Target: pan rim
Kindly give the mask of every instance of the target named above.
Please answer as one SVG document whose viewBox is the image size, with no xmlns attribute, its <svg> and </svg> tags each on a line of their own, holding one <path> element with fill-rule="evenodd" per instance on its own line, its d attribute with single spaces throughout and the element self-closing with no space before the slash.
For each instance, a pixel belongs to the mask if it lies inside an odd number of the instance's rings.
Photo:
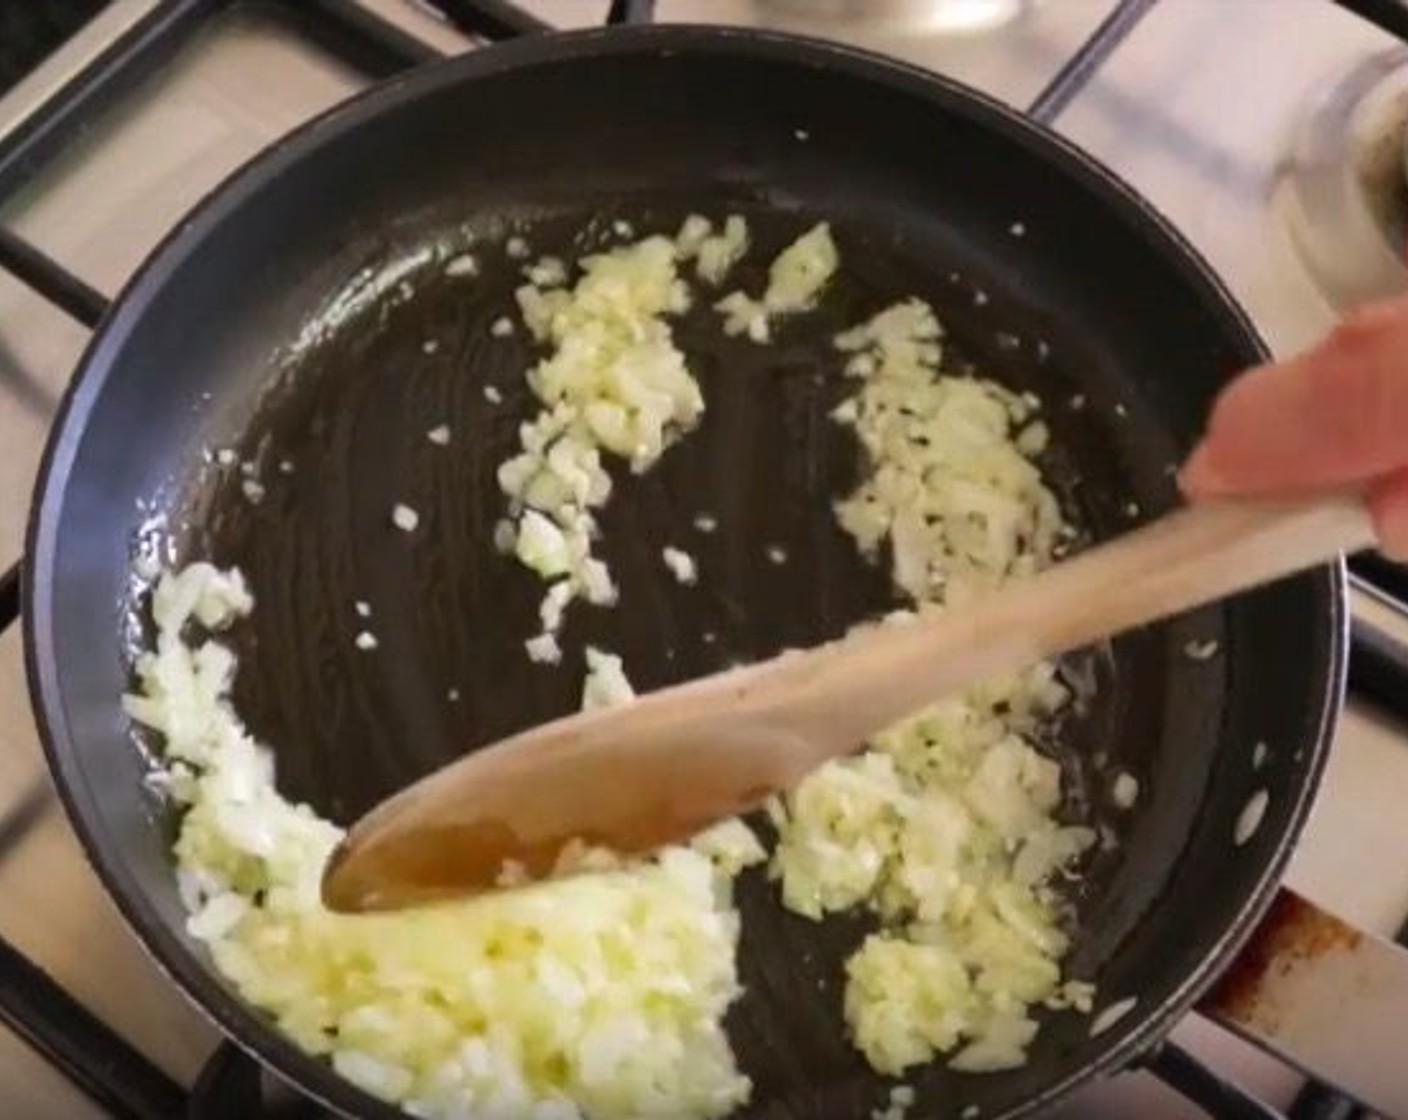
<svg viewBox="0 0 1408 1120">
<path fill-rule="evenodd" d="M 867 50 L 784 32 L 720 26 L 652 24 L 553 33 L 501 43 L 427 65 L 362 90 L 284 135 L 217 184 L 153 249 L 117 294 L 77 363 L 50 428 L 31 501 L 22 570 L 23 642 L 29 693 L 46 761 L 84 855 L 140 944 L 195 1008 L 235 1044 L 295 1083 L 314 1100 L 346 1115 L 401 1113 L 336 1076 L 327 1064 L 297 1049 L 259 1012 L 225 987 L 195 947 L 158 918 L 112 845 L 77 754 L 63 698 L 53 640 L 53 562 L 68 480 L 92 411 L 135 324 L 144 316 L 148 304 L 217 226 L 275 182 L 284 171 L 363 123 L 444 88 L 501 73 L 603 56 L 695 50 L 836 70 L 893 89 L 990 128 L 1038 155 L 1115 210 L 1157 245 L 1170 264 L 1242 337 L 1251 356 L 1266 357 L 1268 350 L 1246 312 L 1204 258 L 1153 205 L 1095 157 L 1019 111 L 954 79 Z M 1343 562 L 1303 576 L 1329 655 L 1323 691 L 1306 702 L 1319 708 L 1314 734 L 1284 827 L 1233 921 L 1161 1004 L 1149 1006 L 1097 1055 L 1070 1068 L 1035 1095 L 1000 1114 L 1009 1120 L 1033 1114 L 1087 1082 L 1130 1065 L 1162 1041 L 1253 933 L 1273 900 L 1319 787 L 1346 680 L 1348 627 Z"/>
</svg>

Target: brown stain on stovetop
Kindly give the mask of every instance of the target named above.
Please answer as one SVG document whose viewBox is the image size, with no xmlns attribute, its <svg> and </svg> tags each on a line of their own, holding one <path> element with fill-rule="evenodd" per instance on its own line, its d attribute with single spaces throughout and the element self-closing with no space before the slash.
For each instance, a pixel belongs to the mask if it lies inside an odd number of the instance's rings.
<svg viewBox="0 0 1408 1120">
<path fill-rule="evenodd" d="M 1289 891 L 1280 891 L 1254 934 L 1202 1003 L 1203 1009 L 1273 1034 L 1281 1026 L 1282 1010 L 1276 1002 L 1276 982 L 1293 973 L 1311 968 L 1324 957 L 1354 952 L 1363 941 L 1363 934 Z"/>
</svg>

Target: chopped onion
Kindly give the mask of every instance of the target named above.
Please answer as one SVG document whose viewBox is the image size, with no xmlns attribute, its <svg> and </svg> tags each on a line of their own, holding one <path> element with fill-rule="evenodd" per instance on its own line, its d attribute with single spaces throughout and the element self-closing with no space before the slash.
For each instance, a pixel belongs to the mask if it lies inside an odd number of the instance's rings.
<svg viewBox="0 0 1408 1120">
<path fill-rule="evenodd" d="M 1138 798 L 1139 792 L 1139 781 L 1132 775 L 1122 771 L 1115 777 L 1111 789 L 1111 800 L 1117 809 L 1126 810 L 1132 808 Z"/>
<path fill-rule="evenodd" d="M 728 335 L 744 335 L 755 342 L 764 343 L 770 340 L 770 319 L 804 311 L 814 306 L 839 264 L 839 255 L 826 222 L 816 225 L 783 250 L 770 266 L 768 286 L 757 300 L 740 291 L 730 293 L 714 306 L 725 316 L 724 329 Z"/>
<path fill-rule="evenodd" d="M 524 319 L 535 338 L 552 346 L 552 351 L 527 372 L 528 384 L 543 405 L 539 414 L 520 428 L 520 452 L 498 468 L 498 483 L 509 500 L 509 518 L 516 557 L 545 580 L 566 579 L 567 595 L 605 606 L 616 601 L 617 590 L 604 563 L 592 554 L 598 525 L 591 511 L 607 502 L 613 486 L 602 462 L 603 452 L 625 458 L 636 472 L 647 470 L 673 441 L 699 421 L 704 401 L 664 318 L 688 307 L 688 291 L 677 275 L 675 242 L 658 235 L 581 260 L 582 276 L 570 290 L 527 286 L 517 293 Z M 529 271 L 544 283 L 557 271 L 541 262 Z M 550 616 L 560 622 L 563 612 L 555 607 Z"/>
<path fill-rule="evenodd" d="M 666 546 L 662 551 L 662 559 L 666 567 L 679 583 L 687 585 L 693 584 L 697 581 L 698 575 L 696 562 L 690 554 L 673 546 Z"/>
<path fill-rule="evenodd" d="M 1061 772 L 1027 737 L 1068 701 L 1049 664 L 954 695 L 874 737 L 869 753 L 828 764 L 805 779 L 774 811 L 780 839 L 773 862 L 786 906 L 811 918 L 862 904 L 876 913 L 882 925 L 848 961 L 844 1014 L 853 1039 L 875 1069 L 892 1076 L 943 1053 L 956 1069 L 982 1073 L 1020 1066 L 1037 1028 L 1033 1006 L 1090 1009 L 1094 989 L 1082 982 L 1061 982 L 1059 963 L 1068 941 L 1048 883 L 1071 866 L 1096 840 L 1092 830 L 1057 823 Z M 940 325 L 927 304 L 911 299 L 887 309 L 836 339 L 860 388 L 832 416 L 855 430 L 869 464 L 859 488 L 836 506 L 840 523 L 872 558 L 888 551 L 893 581 L 923 612 L 1030 574 L 1050 561 L 1063 524 L 1057 504 L 1030 458 L 1044 449 L 1047 437 L 1033 401 L 984 380 L 943 374 Z M 899 612 L 885 622 L 911 622 L 914 612 Z"/>
<path fill-rule="evenodd" d="M 185 807 L 175 848 L 179 894 L 189 913 L 188 926 L 228 982 L 298 1046 L 329 1061 L 340 1076 L 417 1116 L 611 1120 L 630 1117 L 718 1118 L 746 1100 L 750 1083 L 737 1068 L 721 1020 L 740 990 L 734 961 L 739 918 L 730 901 L 729 874 L 754 854 L 732 828 L 703 843 L 711 852 L 671 847 L 650 861 L 624 869 L 584 849 L 575 877 L 416 910 L 350 917 L 325 911 L 318 892 L 322 869 L 343 835 L 338 828 L 277 794 L 271 754 L 244 729 L 229 701 L 235 658 L 195 628 L 224 628 L 253 608 L 241 576 L 200 564 L 162 576 L 152 597 L 159 622 L 155 648 L 137 661 L 138 692 L 125 700 L 130 714 L 163 737 L 168 774 L 182 769 L 186 779 L 167 783 L 170 796 Z M 620 674 L 609 690 L 618 697 L 630 692 L 617 660 L 600 655 L 597 670 Z"/>
<path fill-rule="evenodd" d="M 619 705 L 634 698 L 635 692 L 625 674 L 621 658 L 588 645 L 585 654 L 588 669 L 584 684 L 581 706 L 583 710 L 588 711 Z"/>
</svg>

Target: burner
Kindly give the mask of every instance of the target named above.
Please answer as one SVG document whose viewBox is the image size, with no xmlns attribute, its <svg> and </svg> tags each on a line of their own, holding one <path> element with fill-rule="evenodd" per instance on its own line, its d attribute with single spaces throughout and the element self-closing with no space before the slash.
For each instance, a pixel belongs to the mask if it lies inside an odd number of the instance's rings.
<svg viewBox="0 0 1408 1120">
<path fill-rule="evenodd" d="M 1400 292 L 1408 283 L 1404 254 L 1408 232 L 1408 51 L 1397 48 L 1367 57 L 1320 97 L 1301 121 L 1277 190 L 1292 242 L 1323 295 L 1338 311 Z"/>
</svg>

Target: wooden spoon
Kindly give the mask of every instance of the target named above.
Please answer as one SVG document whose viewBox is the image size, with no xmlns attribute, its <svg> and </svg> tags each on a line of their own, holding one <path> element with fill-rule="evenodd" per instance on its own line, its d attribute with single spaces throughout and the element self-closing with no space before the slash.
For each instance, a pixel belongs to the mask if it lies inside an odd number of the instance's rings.
<svg viewBox="0 0 1408 1120">
<path fill-rule="evenodd" d="M 354 825 L 325 869 L 321 892 L 328 907 L 343 911 L 390 909 L 474 892 L 494 885 L 506 861 L 517 861 L 533 878 L 549 873 L 563 848 L 574 840 L 634 854 L 687 838 L 712 822 L 756 808 L 772 793 L 790 788 L 823 762 L 855 751 L 868 736 L 947 693 L 1368 546 L 1375 540 L 1370 517 L 1358 498 L 1338 497 L 1288 503 L 1208 503 L 1184 509 L 961 608 L 928 612 L 910 623 L 869 627 L 829 644 L 667 688 L 620 707 L 558 719 L 474 752 L 388 799 Z"/>
</svg>

